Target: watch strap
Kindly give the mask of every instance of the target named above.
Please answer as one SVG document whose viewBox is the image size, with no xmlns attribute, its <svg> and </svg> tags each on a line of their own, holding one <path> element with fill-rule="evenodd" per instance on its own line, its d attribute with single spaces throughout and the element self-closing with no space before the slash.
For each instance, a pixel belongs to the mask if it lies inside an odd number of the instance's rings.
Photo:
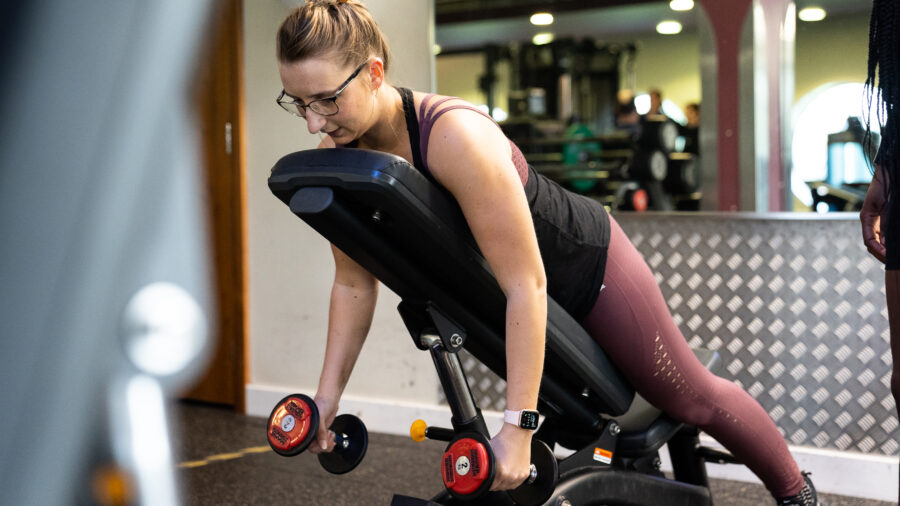
<svg viewBox="0 0 900 506">
<path fill-rule="evenodd" d="M 535 410 L 520 410 L 516 411 L 510 410 L 504 410 L 504 422 L 509 423 L 517 427 L 528 430 L 536 430 L 539 417 L 539 412 Z M 523 420 L 527 420 L 527 423 L 524 423 Z M 528 415 L 527 418 L 522 415 Z"/>
<path fill-rule="evenodd" d="M 522 410 L 515 411 L 511 410 L 504 410 L 504 422 L 519 427 L 520 423 Z"/>
</svg>

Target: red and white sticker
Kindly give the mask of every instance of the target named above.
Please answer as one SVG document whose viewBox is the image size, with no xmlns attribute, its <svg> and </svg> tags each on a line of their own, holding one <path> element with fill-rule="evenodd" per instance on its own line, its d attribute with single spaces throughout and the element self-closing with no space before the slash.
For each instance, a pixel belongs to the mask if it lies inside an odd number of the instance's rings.
<svg viewBox="0 0 900 506">
<path fill-rule="evenodd" d="M 593 459 L 600 462 L 604 464 L 610 464 L 612 460 L 613 453 L 598 447 L 595 447 L 594 452 Z"/>
</svg>

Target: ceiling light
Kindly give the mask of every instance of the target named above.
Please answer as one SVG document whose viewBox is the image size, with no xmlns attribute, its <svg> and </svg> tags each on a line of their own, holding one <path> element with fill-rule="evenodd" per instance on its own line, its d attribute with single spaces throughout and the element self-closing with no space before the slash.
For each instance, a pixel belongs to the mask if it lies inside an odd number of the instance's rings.
<svg viewBox="0 0 900 506">
<path fill-rule="evenodd" d="M 669 5 L 672 10 L 679 11 L 687 11 L 691 10 L 694 6 L 694 0 L 671 0 Z"/>
<path fill-rule="evenodd" d="M 532 43 L 535 45 L 542 45 L 550 43 L 554 40 L 554 33 L 544 32 L 546 33 L 539 33 L 533 36 Z"/>
<path fill-rule="evenodd" d="M 826 11 L 820 7 L 808 7 L 799 11 L 798 15 L 799 19 L 803 21 L 810 22 L 820 21 L 826 18 Z"/>
<path fill-rule="evenodd" d="M 437 56 L 438 55 L 441 53 L 442 49 L 442 47 L 438 44 L 433 44 L 433 50 L 432 48 L 433 55 Z"/>
<path fill-rule="evenodd" d="M 549 25 L 553 23 L 553 15 L 545 12 L 536 13 L 531 16 L 530 21 L 533 25 L 543 26 L 545 25 Z"/>
<path fill-rule="evenodd" d="M 674 21 L 661 21 L 656 27 L 656 31 L 660 34 L 668 35 L 681 33 L 682 29 L 681 23 Z"/>
</svg>

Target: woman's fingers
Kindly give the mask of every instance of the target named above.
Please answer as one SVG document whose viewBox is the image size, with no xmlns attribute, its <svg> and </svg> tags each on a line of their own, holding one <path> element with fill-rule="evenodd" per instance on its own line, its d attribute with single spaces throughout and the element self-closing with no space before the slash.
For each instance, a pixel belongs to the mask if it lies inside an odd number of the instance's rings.
<svg viewBox="0 0 900 506">
<path fill-rule="evenodd" d="M 885 257 L 886 253 L 884 243 L 884 237 L 882 233 L 882 227 L 884 220 L 880 214 L 864 208 L 860 215 L 860 219 L 862 228 L 862 233 L 864 244 L 870 254 L 883 263 L 885 262 Z"/>
<path fill-rule="evenodd" d="M 528 472 L 527 468 L 525 472 L 520 471 L 515 473 L 497 466 L 495 473 L 494 481 L 491 487 L 491 491 L 498 491 L 511 490 L 516 488 L 523 484 L 528 477 L 529 472 Z"/>
<path fill-rule="evenodd" d="M 311 443 L 308 449 L 311 453 L 315 454 L 332 451 L 334 446 L 334 434 L 332 431 L 322 428 L 316 433 L 316 440 Z"/>
</svg>

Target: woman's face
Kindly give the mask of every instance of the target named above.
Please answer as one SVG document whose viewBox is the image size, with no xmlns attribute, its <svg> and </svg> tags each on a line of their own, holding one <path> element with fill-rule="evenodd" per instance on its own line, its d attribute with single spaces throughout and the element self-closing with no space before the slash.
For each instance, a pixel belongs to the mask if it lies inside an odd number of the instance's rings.
<svg viewBox="0 0 900 506">
<path fill-rule="evenodd" d="M 332 109 L 336 104 L 337 112 L 331 115 L 320 114 L 313 109 L 317 106 L 303 108 L 310 133 L 327 133 L 335 143 L 346 144 L 360 137 L 370 125 L 374 104 L 368 69 L 368 61 L 359 67 L 339 65 L 338 58 L 316 57 L 289 63 L 279 63 L 279 70 L 285 93 L 307 107 L 316 100 L 324 100 L 320 104 Z M 358 68 L 360 73 L 353 76 Z M 337 99 L 331 101 L 337 93 Z"/>
</svg>

